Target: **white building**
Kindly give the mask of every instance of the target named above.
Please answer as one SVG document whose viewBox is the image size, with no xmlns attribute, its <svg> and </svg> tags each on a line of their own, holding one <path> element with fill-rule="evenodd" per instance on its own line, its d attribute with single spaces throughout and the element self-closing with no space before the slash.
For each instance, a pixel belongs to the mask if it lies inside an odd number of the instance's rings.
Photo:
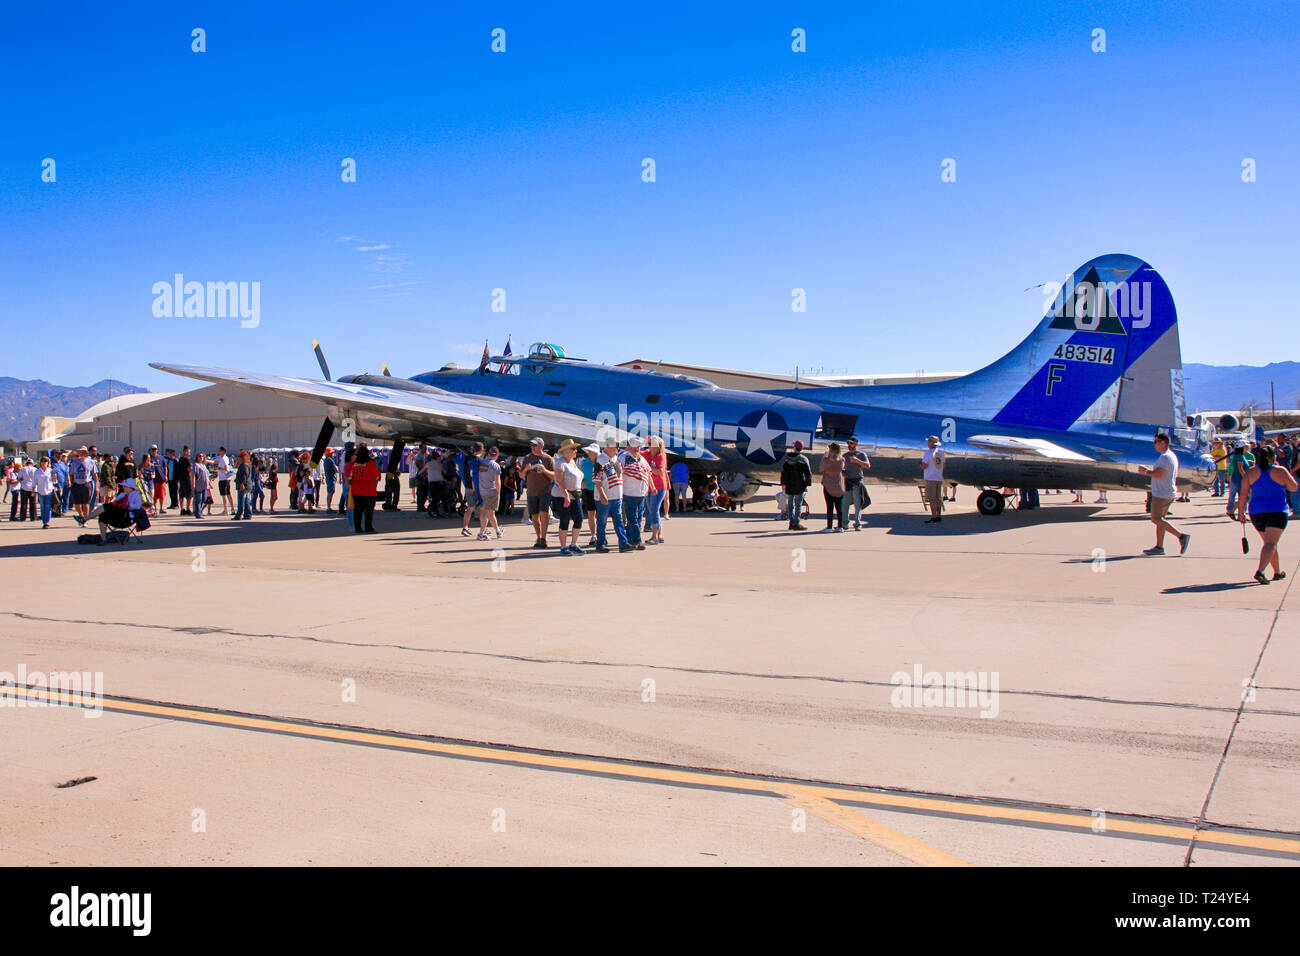
<svg viewBox="0 0 1300 956">
<path fill-rule="evenodd" d="M 28 452 L 96 445 L 103 451 L 116 454 L 129 445 L 138 454 L 153 444 L 179 451 L 187 444 L 194 450 L 209 452 L 218 449 L 312 447 L 325 416 L 325 406 L 315 402 L 217 384 L 185 392 L 124 394 L 99 403 L 72 419 L 49 416 L 39 418 L 40 442 L 28 443 Z"/>
</svg>

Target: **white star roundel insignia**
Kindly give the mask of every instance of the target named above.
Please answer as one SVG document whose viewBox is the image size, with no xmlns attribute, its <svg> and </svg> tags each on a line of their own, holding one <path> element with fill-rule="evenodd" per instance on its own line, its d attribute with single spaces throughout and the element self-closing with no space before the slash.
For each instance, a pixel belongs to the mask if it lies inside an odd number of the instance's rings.
<svg viewBox="0 0 1300 956">
<path fill-rule="evenodd" d="M 747 413 L 737 424 L 737 446 L 742 455 L 748 460 L 757 464 L 772 464 L 785 453 L 787 434 L 787 422 L 778 412 L 766 410 L 757 410 Z"/>
</svg>

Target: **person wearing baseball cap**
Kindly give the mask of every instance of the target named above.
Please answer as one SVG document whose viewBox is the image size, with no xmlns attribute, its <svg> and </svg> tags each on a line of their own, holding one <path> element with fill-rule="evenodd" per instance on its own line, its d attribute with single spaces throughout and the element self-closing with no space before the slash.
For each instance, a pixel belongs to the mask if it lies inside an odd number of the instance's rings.
<svg viewBox="0 0 1300 956">
<path fill-rule="evenodd" d="M 863 480 L 864 472 L 871 468 L 871 462 L 865 452 L 859 450 L 857 436 L 850 436 L 847 440 L 847 450 L 844 457 L 845 469 L 846 494 L 844 500 L 845 518 L 849 518 L 850 510 L 854 511 L 853 527 L 855 531 L 861 530 L 862 509 L 871 503 Z"/>
<path fill-rule="evenodd" d="M 598 498 L 596 505 L 596 529 L 595 552 L 600 553 L 609 553 L 606 534 L 607 520 L 612 518 L 617 539 L 619 552 L 624 553 L 633 550 L 627 539 L 622 507 L 623 485 L 622 468 L 619 462 L 618 440 L 610 436 L 605 442 L 604 450 L 594 458 L 595 488 Z"/>
<path fill-rule="evenodd" d="M 926 492 L 926 496 L 932 516 L 924 523 L 940 523 L 942 519 L 941 513 L 943 505 L 943 473 L 945 458 L 938 436 L 931 435 L 926 438 L 927 449 L 922 456 L 921 465 Z"/>
<path fill-rule="evenodd" d="M 533 547 L 541 549 L 548 547 L 546 539 L 550 516 L 550 490 L 555 468 L 554 458 L 544 451 L 544 439 L 535 436 L 530 443 L 530 452 L 522 460 L 521 467 L 524 477 L 527 502 L 527 516 L 532 522 L 537 538 Z"/>
<path fill-rule="evenodd" d="M 1228 487 L 1229 489 L 1226 513 L 1228 517 L 1235 520 L 1237 512 L 1236 505 L 1237 499 L 1241 492 L 1243 475 L 1255 465 L 1255 457 L 1250 451 L 1249 443 L 1243 439 L 1238 439 L 1234 444 L 1233 449 L 1228 457 L 1229 477 Z"/>
<path fill-rule="evenodd" d="M 624 444 L 624 449 L 619 453 L 618 462 L 622 469 L 623 483 L 623 510 L 625 530 L 629 544 L 633 550 L 643 551 L 647 548 L 642 541 L 641 528 L 644 519 L 646 498 L 651 486 L 650 465 L 639 453 L 642 442 L 638 436 L 630 433 Z"/>
<path fill-rule="evenodd" d="M 796 440 L 788 450 L 782 466 L 780 483 L 782 490 L 787 497 L 787 504 L 789 520 L 788 530 L 802 531 L 807 529 L 801 522 L 804 497 L 812 483 L 810 464 L 808 458 L 802 453 L 804 446 L 802 440 Z"/>
</svg>

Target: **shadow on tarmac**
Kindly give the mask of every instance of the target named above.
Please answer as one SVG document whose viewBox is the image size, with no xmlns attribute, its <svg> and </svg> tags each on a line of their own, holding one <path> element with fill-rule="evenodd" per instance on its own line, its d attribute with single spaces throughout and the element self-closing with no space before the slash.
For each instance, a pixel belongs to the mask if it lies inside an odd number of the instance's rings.
<svg viewBox="0 0 1300 956">
<path fill-rule="evenodd" d="M 1243 582 L 1227 582 L 1210 584 L 1177 586 L 1163 589 L 1161 593 L 1166 594 L 1189 594 L 1212 593 L 1259 587 L 1258 583 L 1252 580 Z"/>
<path fill-rule="evenodd" d="M 90 554 L 114 555 L 142 551 L 159 551 L 284 538 L 285 522 L 296 522 L 306 518 L 296 529 L 295 538 L 336 538 L 354 534 L 343 520 L 326 520 L 333 515 L 282 513 L 260 515 L 249 521 L 236 524 L 226 515 L 196 519 L 189 516 L 176 516 L 154 519 L 151 528 L 142 535 L 132 537 L 127 544 L 80 545 L 75 536 L 85 533 L 98 533 L 98 522 L 90 521 L 83 529 L 67 518 L 56 519 L 47 533 L 51 536 L 48 540 L 0 546 L 0 560 L 11 558 Z"/>
</svg>

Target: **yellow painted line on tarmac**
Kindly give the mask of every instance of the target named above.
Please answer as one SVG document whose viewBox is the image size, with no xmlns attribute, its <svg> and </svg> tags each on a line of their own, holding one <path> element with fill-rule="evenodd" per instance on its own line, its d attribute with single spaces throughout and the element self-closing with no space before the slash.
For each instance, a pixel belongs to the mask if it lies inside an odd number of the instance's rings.
<svg viewBox="0 0 1300 956">
<path fill-rule="evenodd" d="M 1272 851 L 1300 855 L 1300 840 L 1296 839 L 1212 830 L 1197 830 L 1191 825 L 1137 821 L 1108 816 L 1100 822 L 1090 814 L 1038 810 L 1007 806 L 993 806 L 949 800 L 938 797 L 915 797 L 899 794 L 866 792 L 818 784 L 817 792 L 830 800 L 983 818 L 996 822 L 1025 823 L 1093 830 L 1097 824 L 1101 833 L 1119 833 L 1186 840 L 1195 836 L 1196 842 Z"/>
<path fill-rule="evenodd" d="M 63 706 L 100 706 L 107 711 L 324 740 L 543 769 L 612 777 L 647 783 L 674 784 L 787 798 L 795 791 L 807 798 L 814 796 L 848 814 L 854 813 L 840 804 L 863 805 L 973 818 L 993 823 L 1033 825 L 1179 840 L 1195 839 L 1198 843 L 1283 853 L 1300 857 L 1300 839 L 1195 828 L 1191 825 L 1139 821 L 1108 816 L 1101 823 L 1090 814 L 961 801 L 941 797 L 861 790 L 828 784 L 770 780 L 718 771 L 682 769 L 611 758 L 593 758 L 517 749 L 502 745 L 463 743 L 327 725 L 105 696 L 101 699 L 82 692 L 0 684 L 0 697 L 23 697 Z M 849 818 L 837 816 L 834 822 L 844 825 Z M 830 812 L 829 808 L 818 803 L 818 811 Z M 954 862 L 938 865 L 963 865 L 953 857 Z"/>
<path fill-rule="evenodd" d="M 816 788 L 796 785 L 779 788 L 790 803 L 910 861 L 923 866 L 965 867 L 971 864 L 876 822 L 821 795 Z"/>
</svg>

